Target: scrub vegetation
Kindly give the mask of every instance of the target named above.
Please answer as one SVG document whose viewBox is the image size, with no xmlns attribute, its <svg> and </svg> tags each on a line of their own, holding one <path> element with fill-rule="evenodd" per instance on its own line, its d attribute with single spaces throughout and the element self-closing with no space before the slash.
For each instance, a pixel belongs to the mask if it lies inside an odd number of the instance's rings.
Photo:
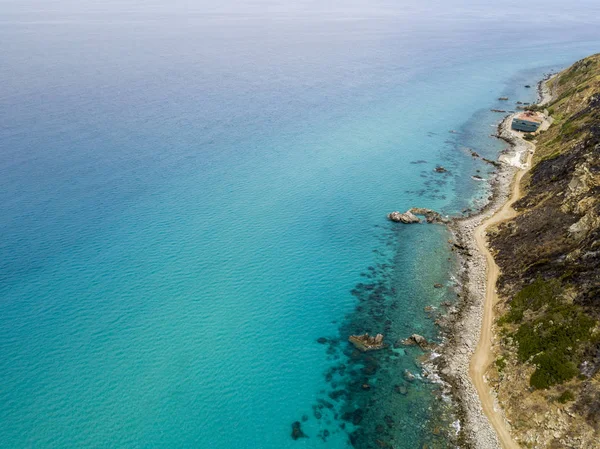
<svg viewBox="0 0 600 449">
<path fill-rule="evenodd" d="M 561 435 L 563 447 L 600 447 L 600 401 L 600 53 L 578 62 L 549 81 L 554 101 L 536 109 L 546 111 L 554 120 L 549 129 L 536 136 L 536 148 L 531 169 L 521 180 L 523 196 L 513 206 L 518 215 L 488 232 L 491 248 L 501 271 L 497 286 L 501 299 L 497 328 L 500 339 L 495 366 L 498 393 L 516 430 L 524 432 L 540 432 L 539 425 L 530 419 L 532 408 L 540 416 L 548 416 L 548 442 L 559 439 L 553 435 Z M 568 425 L 561 427 L 559 416 L 568 416 Z M 569 415 L 558 415 L 558 408 L 568 408 Z M 541 444 L 535 447 L 555 447 Z"/>
<path fill-rule="evenodd" d="M 512 324 L 513 330 L 510 334 L 517 346 L 517 357 L 519 361 L 532 363 L 536 368 L 530 379 L 530 386 L 537 388 L 547 388 L 567 381 L 578 375 L 578 366 L 582 363 L 585 353 L 599 342 L 594 329 L 596 321 L 585 313 L 582 307 L 568 302 L 563 296 L 563 288 L 558 280 L 545 281 L 539 277 L 532 284 L 525 287 L 517 293 L 510 304 L 508 312 L 499 320 L 499 324 Z"/>
</svg>

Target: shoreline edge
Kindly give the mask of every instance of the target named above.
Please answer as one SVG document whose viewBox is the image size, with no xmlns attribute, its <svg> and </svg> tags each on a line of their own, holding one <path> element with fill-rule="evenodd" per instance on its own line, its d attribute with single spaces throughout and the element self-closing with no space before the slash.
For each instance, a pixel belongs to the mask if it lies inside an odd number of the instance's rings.
<svg viewBox="0 0 600 449">
<path fill-rule="evenodd" d="M 503 163 L 494 176 L 490 179 L 491 199 L 482 209 L 471 215 L 454 219 L 447 225 L 457 249 L 458 285 L 459 297 L 454 316 L 448 316 L 448 327 L 444 344 L 439 348 L 440 356 L 434 363 L 443 381 L 450 385 L 450 391 L 458 406 L 459 421 L 463 424 L 461 443 L 476 449 L 516 449 L 520 447 L 511 437 L 510 425 L 497 401 L 495 394 L 486 381 L 485 373 L 493 359 L 491 352 L 492 341 L 495 337 L 492 332 L 495 285 L 498 273 L 493 258 L 487 249 L 485 234 L 486 228 L 490 225 L 510 218 L 511 205 L 520 195 L 519 185 L 522 177 L 529 169 L 535 145 L 521 138 L 519 134 L 511 130 L 511 124 L 514 114 L 509 114 L 498 126 L 497 137 L 507 142 L 513 152 L 525 157 L 527 162 L 519 166 Z M 547 83 L 553 76 L 547 76 L 538 83 L 538 104 L 543 105 L 551 101 L 551 92 Z"/>
</svg>

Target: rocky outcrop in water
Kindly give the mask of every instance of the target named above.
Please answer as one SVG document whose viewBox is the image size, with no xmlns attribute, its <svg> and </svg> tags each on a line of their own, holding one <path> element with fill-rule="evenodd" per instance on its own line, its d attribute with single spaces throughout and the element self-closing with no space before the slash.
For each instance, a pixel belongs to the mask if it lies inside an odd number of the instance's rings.
<svg viewBox="0 0 600 449">
<path fill-rule="evenodd" d="M 502 164 L 499 162 L 491 160 L 486 158 L 482 158 L 483 161 L 498 168 L 502 167 Z"/>
<path fill-rule="evenodd" d="M 420 208 L 414 207 L 403 213 L 396 211 L 388 214 L 388 219 L 392 221 L 407 224 L 418 223 L 422 222 L 417 215 L 424 216 L 427 223 L 447 223 L 449 220 L 445 218 L 439 213 L 433 210 L 425 208 Z"/>
<path fill-rule="evenodd" d="M 422 336 L 418 334 L 414 334 L 404 340 L 402 340 L 402 344 L 407 345 L 417 345 L 422 349 L 424 350 L 429 348 L 429 342 Z"/>
<path fill-rule="evenodd" d="M 410 371 L 411 370 L 405 369 L 403 373 L 403 376 L 406 381 L 410 382 L 414 382 L 416 380 L 416 376 Z"/>
<path fill-rule="evenodd" d="M 385 347 L 385 345 L 383 342 L 383 338 L 384 338 L 382 334 L 378 334 L 375 336 L 371 336 L 367 333 L 360 335 L 353 335 L 349 337 L 349 341 L 354 344 L 356 348 L 363 352 L 381 349 Z"/>
<path fill-rule="evenodd" d="M 447 223 L 448 219 L 444 218 L 441 214 L 433 210 L 425 208 L 412 208 L 408 211 L 415 215 L 420 215 L 425 217 L 427 223 Z"/>
<path fill-rule="evenodd" d="M 387 215 L 391 221 L 404 223 L 407 224 L 416 223 L 420 223 L 421 220 L 412 213 L 413 212 L 408 211 L 404 213 L 399 212 L 395 211 Z"/>
</svg>

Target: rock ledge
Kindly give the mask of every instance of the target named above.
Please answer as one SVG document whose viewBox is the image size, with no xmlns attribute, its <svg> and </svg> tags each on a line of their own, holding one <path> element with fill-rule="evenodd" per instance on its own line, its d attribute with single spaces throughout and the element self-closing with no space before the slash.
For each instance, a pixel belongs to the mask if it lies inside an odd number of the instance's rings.
<svg viewBox="0 0 600 449">
<path fill-rule="evenodd" d="M 383 334 L 378 334 L 375 336 L 370 336 L 366 333 L 362 335 L 351 335 L 348 340 L 358 349 L 364 352 L 368 351 L 381 349 L 385 347 L 385 345 L 383 342 Z"/>
</svg>

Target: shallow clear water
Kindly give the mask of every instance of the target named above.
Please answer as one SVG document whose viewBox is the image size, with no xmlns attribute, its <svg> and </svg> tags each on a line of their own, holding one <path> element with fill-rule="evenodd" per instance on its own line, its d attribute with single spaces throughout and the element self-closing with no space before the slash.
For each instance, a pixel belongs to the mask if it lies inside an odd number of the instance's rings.
<svg viewBox="0 0 600 449">
<path fill-rule="evenodd" d="M 404 369 L 419 373 L 416 349 L 390 349 L 367 357 L 355 355 L 345 341 L 349 332 L 384 332 L 389 344 L 416 332 L 435 339 L 437 331 L 425 307 L 454 299 L 450 289 L 433 289 L 435 283 L 451 284 L 445 229 L 435 225 L 395 226 L 385 220 L 386 213 L 417 205 L 455 214 L 486 194 L 485 185 L 470 178 L 477 171 L 485 178 L 491 167 L 471 159 L 467 147 L 493 158 L 504 146 L 490 136 L 499 117 L 488 109 L 505 106 L 497 97 L 534 101 L 536 91 L 524 88 L 546 73 L 599 50 L 598 6 L 583 2 L 569 15 L 545 1 L 545 12 L 530 18 L 509 7 L 474 6 L 458 1 L 436 5 L 435 14 L 416 2 L 402 4 L 355 1 L 348 3 L 222 2 L 217 5 L 176 2 L 87 2 L 0 2 L 0 205 L 0 379 L 0 447 L 138 447 L 269 448 L 374 446 L 377 439 L 404 448 L 447 444 L 444 434 L 452 417 L 441 417 L 438 387 L 425 381 L 405 382 Z M 290 435 L 293 421 L 299 421 L 309 438 L 293 441 Z M 436 163 L 449 168 L 449 174 L 433 173 Z M 514 41 L 526 29 L 528 38 Z"/>
</svg>

